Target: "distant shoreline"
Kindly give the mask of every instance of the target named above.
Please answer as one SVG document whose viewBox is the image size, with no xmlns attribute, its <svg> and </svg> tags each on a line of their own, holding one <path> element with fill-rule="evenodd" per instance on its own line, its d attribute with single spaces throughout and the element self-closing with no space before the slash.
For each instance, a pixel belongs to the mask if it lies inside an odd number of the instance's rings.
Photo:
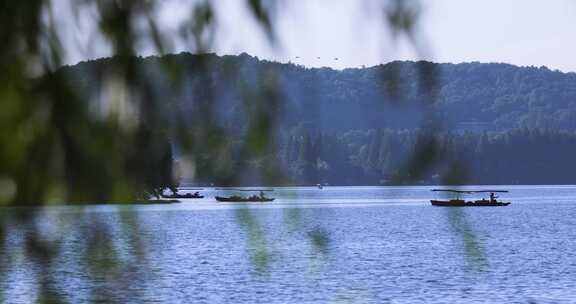
<svg viewBox="0 0 576 304">
<path fill-rule="evenodd" d="M 549 184 L 539 183 L 512 183 L 508 184 L 494 183 L 485 183 L 463 184 L 453 185 L 455 184 L 431 184 L 425 183 L 427 184 L 333 184 L 322 184 L 322 187 L 399 187 L 403 186 L 410 187 L 418 186 L 457 187 L 482 186 L 576 186 L 576 184 L 553 183 Z M 183 189 L 188 188 L 192 188 L 196 189 L 201 188 L 209 189 L 224 188 L 275 188 L 298 187 L 310 187 L 317 188 L 319 185 L 286 184 L 282 185 L 229 185 L 225 186 L 217 185 L 205 185 L 183 184 L 177 188 Z"/>
</svg>

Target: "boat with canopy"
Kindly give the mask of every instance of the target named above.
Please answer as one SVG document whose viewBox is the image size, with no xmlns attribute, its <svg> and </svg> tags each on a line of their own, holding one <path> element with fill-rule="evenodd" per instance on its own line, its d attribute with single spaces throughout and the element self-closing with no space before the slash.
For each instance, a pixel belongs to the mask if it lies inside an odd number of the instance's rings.
<svg viewBox="0 0 576 304">
<path fill-rule="evenodd" d="M 202 188 L 189 188 L 185 190 L 191 191 L 195 191 L 194 193 L 190 193 L 190 192 L 183 194 L 182 195 L 177 188 L 172 194 L 162 195 L 162 197 L 172 199 L 200 199 L 205 197 L 199 193 L 200 192 L 195 190 L 205 190 Z"/>
<path fill-rule="evenodd" d="M 504 190 L 465 190 L 443 189 L 433 189 L 432 192 L 446 192 L 454 194 L 455 198 L 448 200 L 431 200 L 431 204 L 434 206 L 449 207 L 487 207 L 506 206 L 510 205 L 510 202 L 506 202 L 498 201 L 496 193 L 507 193 L 510 191 Z M 481 193 L 489 193 L 489 199 L 483 198 L 478 200 L 468 201 L 461 198 L 464 194 L 478 194 Z"/>
<path fill-rule="evenodd" d="M 254 192 L 259 192 L 259 194 L 254 194 L 250 196 L 246 196 L 234 195 L 228 197 L 216 196 L 215 199 L 219 202 L 270 202 L 275 200 L 275 198 L 270 198 L 265 196 L 263 192 L 270 191 L 275 191 L 272 189 L 224 189 L 227 191 L 231 191 Z"/>
</svg>

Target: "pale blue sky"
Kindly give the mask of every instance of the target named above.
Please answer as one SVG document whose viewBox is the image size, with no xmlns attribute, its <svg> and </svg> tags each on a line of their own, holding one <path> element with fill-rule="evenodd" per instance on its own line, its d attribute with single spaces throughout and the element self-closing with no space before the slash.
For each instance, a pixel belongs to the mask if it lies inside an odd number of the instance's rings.
<svg viewBox="0 0 576 304">
<path fill-rule="evenodd" d="M 335 68 L 369 66 L 398 59 L 403 60 L 427 59 L 439 62 L 503 62 L 526 66 L 531 65 L 548 67 L 565 71 L 576 71 L 576 0 L 436 0 L 420 1 L 422 15 L 418 24 L 419 52 L 405 39 L 394 40 L 388 29 L 382 23 L 377 6 L 378 0 L 287 0 L 276 19 L 280 46 L 275 49 L 270 47 L 261 32 L 257 30 L 238 0 L 214 0 L 218 8 L 216 19 L 219 26 L 214 51 L 220 54 L 236 54 L 244 52 L 266 59 L 284 62 L 290 61 L 308 66 L 329 66 Z M 178 22 L 189 15 L 187 8 L 192 0 L 162 0 L 166 7 L 160 14 L 160 19 L 166 28 L 175 27 Z M 90 46 L 84 54 L 72 53 L 71 62 L 93 57 L 106 56 L 100 47 Z M 188 44 L 176 42 L 172 51 L 189 51 Z M 146 55 L 152 53 L 143 48 L 142 53 Z"/>
</svg>

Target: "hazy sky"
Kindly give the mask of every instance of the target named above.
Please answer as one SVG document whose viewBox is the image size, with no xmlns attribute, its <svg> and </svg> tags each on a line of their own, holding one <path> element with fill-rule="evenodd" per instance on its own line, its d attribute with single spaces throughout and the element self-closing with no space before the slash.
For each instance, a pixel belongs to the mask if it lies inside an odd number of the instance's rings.
<svg viewBox="0 0 576 304">
<path fill-rule="evenodd" d="M 243 52 L 267 59 L 285 62 L 290 61 L 308 66 L 328 66 L 336 68 L 367 66 L 398 59 L 427 59 L 439 62 L 504 62 L 520 65 L 546 66 L 565 71 L 576 71 L 576 0 L 436 0 L 420 1 L 421 13 L 417 40 L 421 47 L 417 49 L 403 37 L 395 40 L 382 21 L 376 0 L 288 0 L 276 19 L 279 44 L 277 48 L 270 47 L 263 35 L 256 27 L 239 0 L 214 0 L 218 9 L 216 16 L 218 26 L 217 39 L 213 50 L 220 54 L 237 54 Z M 166 28 L 176 28 L 176 24 L 188 16 L 190 0 L 163 0 L 164 7 L 159 18 Z M 98 48 L 90 47 L 88 52 L 72 54 L 71 63 L 89 57 L 105 56 Z M 176 43 L 173 50 L 177 52 L 190 50 L 186 43 Z M 143 49 L 142 54 L 152 53 Z"/>
</svg>

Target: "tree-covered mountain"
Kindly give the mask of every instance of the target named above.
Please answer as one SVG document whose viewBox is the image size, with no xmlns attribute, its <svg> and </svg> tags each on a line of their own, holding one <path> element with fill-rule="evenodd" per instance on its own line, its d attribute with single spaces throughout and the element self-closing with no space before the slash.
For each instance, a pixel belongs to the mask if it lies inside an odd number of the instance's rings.
<svg viewBox="0 0 576 304">
<path fill-rule="evenodd" d="M 505 64 L 479 63 L 439 64 L 427 62 L 394 62 L 369 68 L 337 70 L 326 68 L 308 68 L 297 65 L 263 61 L 245 54 L 239 56 L 195 55 L 183 53 L 161 57 L 133 58 L 134 64 L 141 67 L 155 86 L 154 94 L 162 97 L 167 105 L 177 107 L 180 113 L 190 114 L 199 101 L 210 99 L 225 124 L 238 126 L 246 114 L 242 108 L 243 99 L 260 97 L 263 87 L 273 85 L 280 90 L 279 122 L 289 126 L 304 124 L 325 131 L 340 131 L 356 129 L 387 128 L 399 129 L 419 127 L 426 116 L 422 109 L 432 110 L 448 130 L 502 130 L 518 128 L 535 128 L 576 130 L 576 74 L 552 71 L 544 67 L 521 67 Z M 87 62 L 64 68 L 60 71 L 68 74 L 77 87 L 93 96 L 100 92 L 108 69 L 118 57 Z M 182 71 L 181 84 L 176 89 L 163 68 L 167 64 Z M 202 69 L 209 70 L 209 76 L 198 72 Z"/>
<path fill-rule="evenodd" d="M 574 183 L 576 176 L 572 158 L 576 151 L 576 74 L 553 71 L 546 68 L 520 67 L 504 64 L 465 63 L 459 64 L 441 64 L 426 62 L 394 62 L 369 68 L 337 70 L 326 68 L 314 68 L 263 61 L 245 54 L 238 56 L 196 55 L 184 54 L 128 59 L 149 82 L 146 93 L 162 103 L 155 110 L 164 114 L 166 126 L 180 120 L 191 134 L 203 133 L 201 142 L 196 135 L 194 145 L 207 147 L 196 154 L 195 183 L 240 184 L 264 184 L 256 169 L 271 165 L 279 167 L 293 184 L 379 184 L 394 183 L 406 177 L 428 183 L 444 183 L 452 174 L 447 166 L 462 166 L 460 173 L 471 183 Z M 119 84 L 110 81 L 114 61 L 127 58 L 107 58 L 78 64 L 60 70 L 97 113 L 118 105 L 110 104 L 110 100 L 128 96 Z M 419 149 L 422 126 L 438 128 L 433 139 L 438 148 L 433 152 L 443 160 L 416 172 L 404 165 Z M 275 147 L 264 154 L 252 155 L 241 147 L 250 128 L 263 132 L 274 129 Z M 247 173 L 240 181 L 230 181 L 227 177 L 237 175 L 238 170 Z"/>
</svg>

